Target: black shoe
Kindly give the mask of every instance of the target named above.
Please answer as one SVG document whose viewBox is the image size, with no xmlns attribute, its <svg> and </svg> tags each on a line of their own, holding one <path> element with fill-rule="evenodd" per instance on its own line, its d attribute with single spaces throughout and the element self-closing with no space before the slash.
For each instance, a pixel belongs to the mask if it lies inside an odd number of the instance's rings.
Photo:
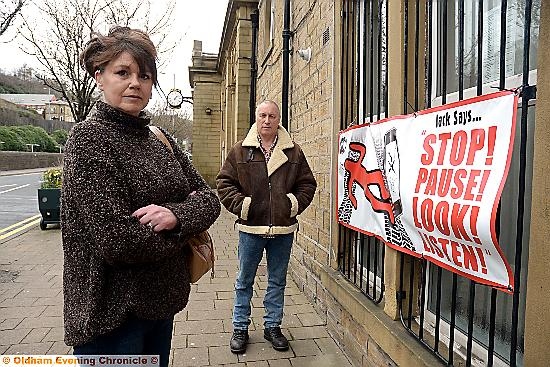
<svg viewBox="0 0 550 367">
<path fill-rule="evenodd" d="M 280 327 L 273 327 L 264 329 L 264 338 L 272 343 L 273 348 L 278 351 L 284 351 L 289 349 L 289 343 L 286 337 L 282 333 Z"/>
<path fill-rule="evenodd" d="M 235 329 L 233 332 L 230 342 L 230 346 L 231 352 L 236 353 L 243 353 L 247 350 L 246 349 L 248 343 L 249 337 L 247 330 L 243 330 Z"/>
</svg>

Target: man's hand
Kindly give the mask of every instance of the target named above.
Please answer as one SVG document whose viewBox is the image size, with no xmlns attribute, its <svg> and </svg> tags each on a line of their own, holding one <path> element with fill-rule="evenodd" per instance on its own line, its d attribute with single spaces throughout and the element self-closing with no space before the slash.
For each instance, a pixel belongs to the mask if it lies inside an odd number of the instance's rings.
<svg viewBox="0 0 550 367">
<path fill-rule="evenodd" d="M 158 205 L 152 204 L 141 208 L 136 211 L 131 215 L 138 218 L 141 224 L 149 226 L 154 232 L 159 232 L 163 230 L 170 230 L 174 229 L 178 225 L 178 221 L 173 212 L 166 208 Z"/>
</svg>

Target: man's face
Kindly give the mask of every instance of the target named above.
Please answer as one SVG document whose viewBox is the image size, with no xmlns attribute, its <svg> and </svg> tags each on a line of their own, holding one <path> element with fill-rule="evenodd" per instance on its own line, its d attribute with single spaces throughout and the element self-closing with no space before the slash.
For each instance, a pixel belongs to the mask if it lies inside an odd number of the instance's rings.
<svg viewBox="0 0 550 367">
<path fill-rule="evenodd" d="M 279 125 L 280 119 L 280 115 L 278 107 L 274 104 L 269 102 L 264 102 L 259 105 L 256 112 L 256 121 L 258 132 L 262 139 L 266 139 L 270 140 L 274 138 L 277 134 L 277 130 Z"/>
</svg>

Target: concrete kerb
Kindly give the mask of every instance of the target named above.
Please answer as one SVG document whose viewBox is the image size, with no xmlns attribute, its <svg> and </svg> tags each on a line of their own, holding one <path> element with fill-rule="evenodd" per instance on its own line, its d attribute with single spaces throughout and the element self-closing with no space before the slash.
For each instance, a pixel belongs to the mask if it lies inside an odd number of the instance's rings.
<svg viewBox="0 0 550 367">
<path fill-rule="evenodd" d="M 38 168 L 19 170 L 0 170 L 0 176 L 5 176 L 16 175 L 27 174 L 38 173 L 43 172 L 51 168 L 63 168 L 61 167 L 44 167 L 42 168 Z"/>
</svg>

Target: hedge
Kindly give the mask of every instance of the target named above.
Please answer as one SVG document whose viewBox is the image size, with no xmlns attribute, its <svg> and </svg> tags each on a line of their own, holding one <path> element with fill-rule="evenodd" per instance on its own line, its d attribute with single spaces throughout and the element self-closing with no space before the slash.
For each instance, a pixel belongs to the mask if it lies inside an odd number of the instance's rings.
<svg viewBox="0 0 550 367">
<path fill-rule="evenodd" d="M 58 145 L 64 146 L 68 138 L 68 132 L 65 130 L 60 129 L 53 131 L 53 133 L 51 135 Z"/>
<path fill-rule="evenodd" d="M 26 151 L 30 149 L 25 144 L 37 144 L 39 145 L 34 147 L 34 151 L 51 152 L 59 152 L 58 144 L 54 138 L 48 134 L 43 128 L 29 125 L 24 126 L 0 126 L 0 140 L 3 142 L 0 146 L 0 150 L 9 151 Z"/>
</svg>

